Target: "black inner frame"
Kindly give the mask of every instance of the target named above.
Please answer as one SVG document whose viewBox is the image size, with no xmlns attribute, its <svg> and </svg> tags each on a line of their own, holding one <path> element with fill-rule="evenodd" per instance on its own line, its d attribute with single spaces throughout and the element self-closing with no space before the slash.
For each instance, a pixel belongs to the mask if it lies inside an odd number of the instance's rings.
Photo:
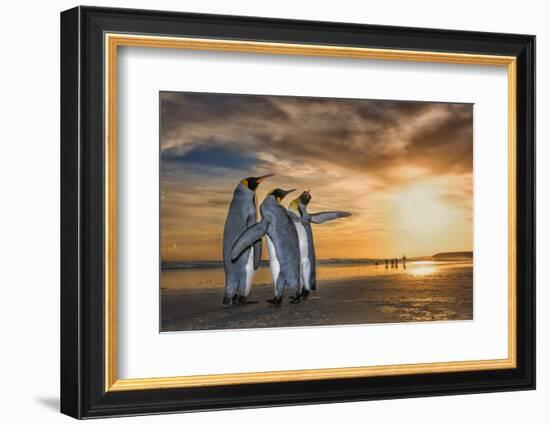
<svg viewBox="0 0 550 425">
<path fill-rule="evenodd" d="M 80 418 L 283 405 L 287 405 L 534 389 L 535 385 L 535 42 L 535 36 L 289 20 L 122 9 L 79 7 L 61 13 L 61 332 L 61 412 Z M 414 375 L 253 384 L 196 388 L 110 392 L 104 392 L 104 131 L 104 32 L 125 33 L 375 48 L 515 56 L 517 63 L 517 369 L 419 374 Z"/>
</svg>

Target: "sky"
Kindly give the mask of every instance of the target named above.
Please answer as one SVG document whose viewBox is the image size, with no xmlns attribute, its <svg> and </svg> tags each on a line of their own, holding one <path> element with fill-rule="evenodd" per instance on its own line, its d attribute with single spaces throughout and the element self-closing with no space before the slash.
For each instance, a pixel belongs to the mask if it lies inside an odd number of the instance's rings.
<svg viewBox="0 0 550 425">
<path fill-rule="evenodd" d="M 473 180 L 473 105 L 469 104 L 374 100 L 194 93 L 160 92 L 161 205 L 161 256 L 163 261 L 221 260 L 223 227 L 235 187 L 246 177 L 272 173 L 277 176 L 263 181 L 257 191 L 259 204 L 273 188 L 296 189 L 296 196 L 309 188 L 312 198 L 308 210 L 312 212 L 339 210 L 351 212 L 351 217 L 313 226 L 317 258 L 377 258 L 432 255 L 438 252 L 472 250 Z M 285 207 L 295 197 L 293 193 L 283 200 Z"/>
</svg>

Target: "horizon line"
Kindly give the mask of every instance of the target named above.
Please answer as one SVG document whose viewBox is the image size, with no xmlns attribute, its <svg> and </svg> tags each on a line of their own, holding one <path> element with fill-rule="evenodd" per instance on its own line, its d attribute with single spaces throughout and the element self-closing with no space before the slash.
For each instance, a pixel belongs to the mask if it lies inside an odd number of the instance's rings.
<svg viewBox="0 0 550 425">
<path fill-rule="evenodd" d="M 336 260 L 377 260 L 396 259 L 394 258 L 401 259 L 405 256 L 408 259 L 420 258 L 425 257 L 432 257 L 436 255 L 445 254 L 450 254 L 469 253 L 473 254 L 473 250 L 458 250 L 456 251 L 439 251 L 434 254 L 420 255 L 416 255 L 409 257 L 405 255 L 395 256 L 379 257 L 337 257 L 321 258 L 317 258 L 317 261 Z M 185 259 L 165 260 L 161 259 L 161 262 L 224 262 L 223 257 L 218 259 Z M 261 259 L 261 261 L 269 261 L 269 258 L 265 259 Z"/>
</svg>

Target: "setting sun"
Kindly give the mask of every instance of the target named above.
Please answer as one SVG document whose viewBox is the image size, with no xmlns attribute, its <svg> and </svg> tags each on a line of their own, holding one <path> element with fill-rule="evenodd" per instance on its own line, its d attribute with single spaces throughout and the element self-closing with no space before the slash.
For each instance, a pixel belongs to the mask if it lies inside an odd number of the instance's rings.
<svg viewBox="0 0 550 425">
<path fill-rule="evenodd" d="M 452 209 L 439 198 L 440 188 L 424 183 L 405 188 L 405 189 L 397 194 L 400 225 L 402 229 L 414 229 L 436 233 L 445 229 L 451 222 L 453 213 Z"/>
</svg>

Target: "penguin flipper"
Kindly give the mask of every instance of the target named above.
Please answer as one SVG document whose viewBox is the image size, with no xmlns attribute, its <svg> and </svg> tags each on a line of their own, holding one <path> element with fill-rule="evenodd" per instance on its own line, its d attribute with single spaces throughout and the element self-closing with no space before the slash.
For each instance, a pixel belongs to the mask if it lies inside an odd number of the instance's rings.
<svg viewBox="0 0 550 425">
<path fill-rule="evenodd" d="M 311 222 L 311 217 L 307 211 L 305 206 L 300 203 L 298 203 L 298 207 L 300 212 L 302 224 L 306 224 Z"/>
<path fill-rule="evenodd" d="M 319 224 L 336 219 L 344 217 L 348 217 L 352 214 L 348 212 L 338 211 L 332 211 L 330 212 L 325 212 L 310 214 L 311 223 L 318 224 Z"/>
<path fill-rule="evenodd" d="M 234 244 L 231 251 L 231 257 L 233 261 L 237 259 L 243 251 L 252 245 L 257 241 L 261 242 L 261 238 L 266 234 L 269 223 L 266 219 L 262 219 L 261 221 L 250 227 L 240 236 Z"/>
<path fill-rule="evenodd" d="M 261 259 L 262 251 L 262 243 L 261 239 L 259 239 L 255 242 L 254 243 L 253 247 L 254 253 L 254 270 L 256 270 L 259 268 Z"/>
<path fill-rule="evenodd" d="M 262 253 L 262 243 L 261 239 L 259 239 L 253 243 L 253 264 L 254 270 L 258 269 L 260 265 Z M 249 222 L 248 226 L 251 227 L 256 224 L 256 217 L 254 216 L 253 220 L 249 218 Z"/>
</svg>

